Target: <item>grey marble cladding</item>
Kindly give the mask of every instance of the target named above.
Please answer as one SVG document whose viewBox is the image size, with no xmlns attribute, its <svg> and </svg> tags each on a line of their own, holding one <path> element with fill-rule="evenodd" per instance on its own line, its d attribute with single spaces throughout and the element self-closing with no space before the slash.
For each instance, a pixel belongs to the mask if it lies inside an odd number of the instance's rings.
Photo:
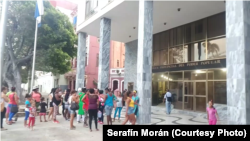
<svg viewBox="0 0 250 141">
<path fill-rule="evenodd" d="M 152 101 L 151 103 L 152 87 L 152 50 L 153 20 L 153 1 L 140 0 L 139 3 L 139 10 L 138 41 L 138 45 L 137 66 L 137 85 L 138 95 L 140 98 L 139 114 L 138 121 L 139 124 L 147 124 L 151 123 L 151 107 Z"/>
<path fill-rule="evenodd" d="M 136 91 L 137 87 L 136 85 L 137 81 L 137 59 L 138 41 L 136 40 L 130 42 L 125 44 L 125 63 L 124 80 L 124 89 L 128 89 L 128 84 L 129 82 L 133 82 L 134 84 L 134 88 Z"/>
<path fill-rule="evenodd" d="M 75 89 L 77 90 L 79 88 L 83 88 L 84 86 L 85 71 L 85 67 L 86 51 L 86 37 L 87 37 L 86 33 L 84 33 L 80 32 L 79 34 L 78 32 L 78 40 L 77 57 L 77 67 L 76 82 Z"/>
<path fill-rule="evenodd" d="M 227 48 L 227 94 L 228 116 L 228 124 L 250 124 L 250 60 L 250 49 L 249 45 L 250 41 L 250 1 L 226 1 L 226 32 L 227 40 L 226 44 Z"/>
<path fill-rule="evenodd" d="M 102 89 L 103 90 L 109 86 L 109 69 L 110 63 L 109 65 L 110 59 L 110 44 L 111 24 L 111 20 L 106 18 L 102 18 L 100 24 L 100 36 L 99 57 L 98 77 L 98 89 Z"/>
</svg>

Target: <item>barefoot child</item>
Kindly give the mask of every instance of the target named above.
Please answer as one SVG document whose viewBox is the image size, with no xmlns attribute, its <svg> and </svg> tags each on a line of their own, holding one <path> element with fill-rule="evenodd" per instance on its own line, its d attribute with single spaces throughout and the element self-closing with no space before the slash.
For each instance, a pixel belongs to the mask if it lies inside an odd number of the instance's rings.
<svg viewBox="0 0 250 141">
<path fill-rule="evenodd" d="M 211 99 L 209 102 L 209 107 L 207 109 L 207 118 L 210 126 L 211 125 L 216 125 L 218 118 L 219 120 L 217 110 L 215 109 L 213 105 L 213 101 Z"/>
<path fill-rule="evenodd" d="M 36 106 L 35 102 L 33 102 L 31 107 L 29 109 L 30 114 L 29 115 L 29 122 L 28 126 L 30 129 L 30 126 L 33 131 L 33 128 L 35 121 L 36 110 Z"/>
<path fill-rule="evenodd" d="M 25 113 L 24 126 L 27 127 L 27 121 L 29 117 L 29 113 L 30 115 L 29 110 L 29 109 L 31 106 L 31 96 L 28 94 L 26 94 L 25 99 L 26 97 L 25 106 L 26 106 L 25 109 Z"/>
<path fill-rule="evenodd" d="M 47 122 L 46 117 L 46 112 L 47 102 L 46 104 L 45 100 L 43 96 L 41 99 L 40 107 L 41 107 L 39 115 L 40 117 L 40 122 L 42 122 L 42 121 L 41 117 L 44 116 L 44 122 Z"/>
</svg>

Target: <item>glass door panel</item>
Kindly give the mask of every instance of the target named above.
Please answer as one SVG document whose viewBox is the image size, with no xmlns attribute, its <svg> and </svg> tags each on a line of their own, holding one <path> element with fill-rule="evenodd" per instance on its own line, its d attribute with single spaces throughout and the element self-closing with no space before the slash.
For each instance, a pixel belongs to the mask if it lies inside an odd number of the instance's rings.
<svg viewBox="0 0 250 141">
<path fill-rule="evenodd" d="M 194 82 L 184 82 L 184 94 L 187 95 L 194 95 Z"/>
<path fill-rule="evenodd" d="M 184 99 L 184 110 L 194 110 L 194 97 L 192 96 L 185 96 Z"/>
<path fill-rule="evenodd" d="M 194 95 L 200 95 L 205 96 L 206 94 L 206 82 L 196 82 L 196 94 Z"/>
<path fill-rule="evenodd" d="M 196 107 L 195 111 L 204 112 L 206 112 L 206 108 L 207 102 L 206 101 L 206 97 L 196 97 L 195 100 L 195 109 Z"/>
</svg>

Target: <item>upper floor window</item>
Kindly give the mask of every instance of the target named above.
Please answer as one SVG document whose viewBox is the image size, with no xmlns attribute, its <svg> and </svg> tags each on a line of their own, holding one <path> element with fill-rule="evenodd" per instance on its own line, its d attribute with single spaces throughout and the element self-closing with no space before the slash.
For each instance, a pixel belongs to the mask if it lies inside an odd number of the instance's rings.
<svg viewBox="0 0 250 141">
<path fill-rule="evenodd" d="M 98 0 L 86 0 L 86 6 L 85 17 L 87 18 L 93 14 L 94 14 L 95 11 L 93 10 L 98 7 Z"/>
</svg>

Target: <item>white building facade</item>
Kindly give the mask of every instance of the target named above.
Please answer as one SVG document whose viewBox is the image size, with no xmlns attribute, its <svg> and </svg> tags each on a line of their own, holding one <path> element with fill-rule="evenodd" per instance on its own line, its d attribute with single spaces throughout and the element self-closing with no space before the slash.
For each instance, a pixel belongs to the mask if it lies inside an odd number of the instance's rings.
<svg viewBox="0 0 250 141">
<path fill-rule="evenodd" d="M 104 89 L 108 87 L 109 65 L 109 59 L 110 40 L 122 42 L 126 44 L 124 80 L 124 87 L 128 89 L 136 89 L 141 100 L 139 123 L 144 124 L 150 123 L 151 105 L 159 103 L 162 99 L 162 95 L 169 89 L 173 95 L 173 102 L 175 109 L 191 113 L 206 114 L 206 108 L 208 100 L 213 100 L 220 114 L 227 119 L 230 124 L 250 124 L 250 118 L 249 112 L 250 106 L 250 92 L 248 89 L 250 84 L 248 56 L 250 52 L 247 45 L 250 41 L 249 30 L 250 26 L 249 1 L 156 1 L 142 0 L 136 1 L 116 0 L 112 1 L 106 0 L 84 0 L 79 3 L 79 12 L 78 16 L 77 29 L 78 34 L 97 36 L 100 40 L 98 85 L 99 89 Z M 84 35 L 78 37 L 79 42 L 78 46 L 86 47 Z M 234 113 L 239 110 L 238 114 Z"/>
</svg>

